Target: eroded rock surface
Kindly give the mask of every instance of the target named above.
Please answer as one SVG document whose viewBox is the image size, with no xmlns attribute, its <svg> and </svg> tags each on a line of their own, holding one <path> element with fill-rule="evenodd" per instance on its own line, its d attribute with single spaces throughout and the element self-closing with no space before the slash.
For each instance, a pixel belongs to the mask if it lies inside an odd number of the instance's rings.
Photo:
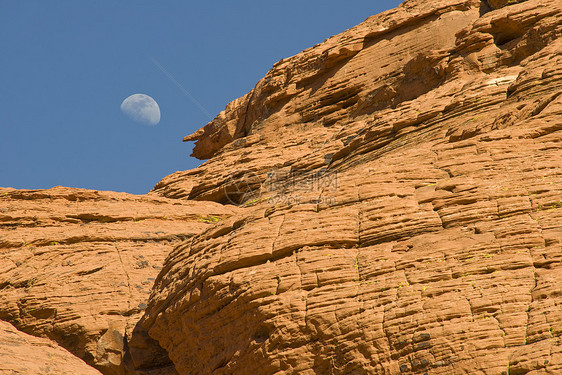
<svg viewBox="0 0 562 375">
<path fill-rule="evenodd" d="M 47 375 L 51 374 L 64 375 L 101 375 L 101 373 L 89 366 L 79 359 L 70 353 L 49 340 L 28 335 L 21 332 L 16 329 L 10 324 L 0 320 L 0 373 L 3 375 L 17 375 L 22 374 Z"/>
<path fill-rule="evenodd" d="M 408 1 L 310 49 L 276 64 L 249 94 L 229 104 L 215 120 L 185 140 L 197 140 L 194 156 L 211 159 L 197 169 L 170 175 L 155 186 L 154 193 L 168 197 L 229 203 L 231 187 L 247 189 L 234 199 L 249 208 L 175 247 L 158 277 L 141 325 L 164 347 L 180 374 L 555 374 L 562 372 L 562 94 L 562 2 L 542 1 Z M 324 176 L 330 183 L 317 183 Z"/>
<path fill-rule="evenodd" d="M 26 333 L 47 337 L 106 374 L 168 375 L 175 374 L 535 374 L 562 374 L 562 3 L 550 1 L 407 0 L 396 9 L 368 18 L 364 23 L 279 63 L 247 95 L 232 102 L 210 123 L 184 140 L 197 141 L 193 155 L 207 161 L 198 168 L 166 176 L 147 196 L 58 188 L 42 191 L 0 190 L 0 318 Z"/>
<path fill-rule="evenodd" d="M 232 215 L 234 209 L 210 202 L 180 202 L 149 195 L 145 196 L 64 188 L 55 188 L 47 190 L 26 190 L 0 189 L 0 319 L 11 323 L 23 332 L 49 338 L 106 374 L 124 374 L 123 357 L 125 338 L 130 335 L 145 308 L 154 279 L 162 267 L 164 259 L 175 245 L 207 228 L 210 224 Z"/>
</svg>

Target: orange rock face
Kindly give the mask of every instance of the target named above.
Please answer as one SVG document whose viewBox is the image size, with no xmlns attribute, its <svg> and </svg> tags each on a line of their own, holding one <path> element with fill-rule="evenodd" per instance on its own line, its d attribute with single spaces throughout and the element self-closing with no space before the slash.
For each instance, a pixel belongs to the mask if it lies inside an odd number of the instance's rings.
<svg viewBox="0 0 562 375">
<path fill-rule="evenodd" d="M 35 337 L 20 332 L 8 323 L 0 321 L 0 373 L 4 375 L 31 374 L 49 374 L 72 375 L 76 374 L 87 375 L 101 375 L 101 373 L 85 364 L 85 363 L 68 352 L 48 340 Z"/>
<path fill-rule="evenodd" d="M 397 9 L 372 17 L 360 25 L 276 65 L 249 94 L 233 102 L 212 122 L 185 140 L 197 140 L 194 156 L 210 159 L 198 169 L 165 177 L 153 191 L 163 196 L 227 203 L 233 199 L 252 208 L 183 243 L 172 252 L 156 282 L 142 324 L 168 353 L 181 374 L 350 374 L 562 374 L 561 246 L 562 234 L 562 3 L 531 0 L 524 2 L 441 1 L 430 2 L 407 1 Z M 229 190 L 243 186 L 244 192 L 229 196 Z"/>
<path fill-rule="evenodd" d="M 64 188 L 55 188 L 48 190 L 31 191 L 7 189 L 0 189 L 0 319 L 11 323 L 18 329 L 29 334 L 49 338 L 106 374 L 124 374 L 124 338 L 130 335 L 143 312 L 154 280 L 162 267 L 165 257 L 175 245 L 207 228 L 212 222 L 230 216 L 235 210 L 210 202 L 180 202 L 149 195 L 145 196 Z"/>
<path fill-rule="evenodd" d="M 279 63 L 247 95 L 230 103 L 214 120 L 185 140 L 197 141 L 193 155 L 208 160 L 198 168 L 164 177 L 146 197 L 60 188 L 44 191 L 0 190 L 0 318 L 24 332 L 52 339 L 105 374 L 551 374 L 562 374 L 562 3 L 550 1 L 407 0 L 398 8 L 367 19 L 364 23 Z"/>
</svg>

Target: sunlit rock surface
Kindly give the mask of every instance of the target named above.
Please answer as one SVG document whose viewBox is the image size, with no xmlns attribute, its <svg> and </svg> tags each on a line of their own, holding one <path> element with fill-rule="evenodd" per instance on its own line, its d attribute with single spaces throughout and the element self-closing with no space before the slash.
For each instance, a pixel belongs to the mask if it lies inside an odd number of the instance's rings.
<svg viewBox="0 0 562 375">
<path fill-rule="evenodd" d="M 48 338 L 106 374 L 440 374 L 532 375 L 562 373 L 562 38 L 562 3 L 554 1 L 407 0 L 399 8 L 368 18 L 364 23 L 276 64 L 250 93 L 230 103 L 214 120 L 184 140 L 197 142 L 192 155 L 207 161 L 198 168 L 166 176 L 145 196 L 60 188 L 43 191 L 0 190 L 0 319 L 29 334 Z"/>
</svg>

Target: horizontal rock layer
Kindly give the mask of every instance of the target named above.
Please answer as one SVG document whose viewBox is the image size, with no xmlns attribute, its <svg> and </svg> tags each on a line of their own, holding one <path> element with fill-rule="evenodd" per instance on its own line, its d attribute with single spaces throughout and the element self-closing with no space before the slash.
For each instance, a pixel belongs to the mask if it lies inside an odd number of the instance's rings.
<svg viewBox="0 0 562 375">
<path fill-rule="evenodd" d="M 375 374 L 537 374 L 562 372 L 561 318 L 562 202 L 562 5 L 548 1 L 503 2 L 451 1 L 439 2 L 407 1 L 397 9 L 372 17 L 355 28 L 275 65 L 249 94 L 231 103 L 215 120 L 185 140 L 197 140 L 194 156 L 211 159 L 195 170 L 175 173 L 158 183 L 153 192 L 166 197 L 242 204 L 248 209 L 175 247 L 158 277 L 141 325 L 166 349 L 180 374 L 368 373 Z"/>
<path fill-rule="evenodd" d="M 47 374 L 70 375 L 78 374 L 85 375 L 101 375 L 101 373 L 89 366 L 79 359 L 70 353 L 49 340 L 36 337 L 22 333 L 10 324 L 0 320 L 0 373 L 4 375 L 30 374 L 39 375 Z"/>
<path fill-rule="evenodd" d="M 26 190 L 0 189 L 0 319 L 16 327 L 0 326 L 0 357 L 13 352 L 1 344 L 8 331 L 46 337 L 106 374 L 170 375 L 175 374 L 562 374 L 562 264 L 562 4 L 550 1 L 407 0 L 398 8 L 367 19 L 364 23 L 279 63 L 247 95 L 230 103 L 213 121 L 184 140 L 196 142 L 193 156 L 208 160 L 198 168 L 168 175 L 146 196 L 75 189 Z"/>
<path fill-rule="evenodd" d="M 23 332 L 49 338 L 106 374 L 124 374 L 125 337 L 130 336 L 146 305 L 153 282 L 161 268 L 165 257 L 175 245 L 207 228 L 212 223 L 230 216 L 235 210 L 210 202 L 181 202 L 153 196 L 136 196 L 128 194 L 65 188 L 55 188 L 47 190 L 26 190 L 0 189 L 0 319 L 11 323 Z"/>
</svg>

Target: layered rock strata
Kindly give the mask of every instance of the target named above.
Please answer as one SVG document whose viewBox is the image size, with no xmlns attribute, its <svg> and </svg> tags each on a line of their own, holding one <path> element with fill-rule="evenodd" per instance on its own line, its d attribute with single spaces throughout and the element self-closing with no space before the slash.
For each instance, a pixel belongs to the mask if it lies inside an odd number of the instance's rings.
<svg viewBox="0 0 562 375">
<path fill-rule="evenodd" d="M 172 198 L 242 204 L 251 208 L 174 248 L 157 280 L 141 325 L 167 350 L 179 373 L 202 374 L 360 373 L 379 374 L 553 374 L 562 372 L 561 320 L 562 200 L 562 5 L 551 1 L 531 0 L 523 2 L 438 1 L 432 2 L 405 1 L 399 8 L 368 19 L 362 24 L 300 54 L 277 63 L 249 94 L 229 104 L 215 120 L 185 140 L 197 140 L 193 156 L 210 159 L 199 168 L 165 177 L 153 192 Z"/>
<path fill-rule="evenodd" d="M 125 370 L 123 362 L 126 342 L 144 311 L 154 280 L 161 269 L 166 256 L 175 245 L 200 232 L 216 222 L 230 216 L 236 210 L 211 202 L 189 202 L 172 200 L 155 196 L 138 196 L 122 193 L 103 192 L 58 187 L 47 190 L 26 190 L 0 189 L 0 319 L 11 323 L 19 330 L 32 335 L 49 338 L 106 374 L 122 374 Z"/>
<path fill-rule="evenodd" d="M 364 23 L 276 64 L 251 92 L 229 104 L 214 120 L 184 140 L 197 142 L 192 155 L 207 161 L 198 168 L 168 175 L 144 196 L 61 188 L 42 191 L 0 190 L 0 319 L 12 323 L 19 331 L 48 338 L 107 374 L 480 374 L 562 374 L 562 3 L 549 1 L 406 0 L 399 8 L 368 18 Z"/>
</svg>

